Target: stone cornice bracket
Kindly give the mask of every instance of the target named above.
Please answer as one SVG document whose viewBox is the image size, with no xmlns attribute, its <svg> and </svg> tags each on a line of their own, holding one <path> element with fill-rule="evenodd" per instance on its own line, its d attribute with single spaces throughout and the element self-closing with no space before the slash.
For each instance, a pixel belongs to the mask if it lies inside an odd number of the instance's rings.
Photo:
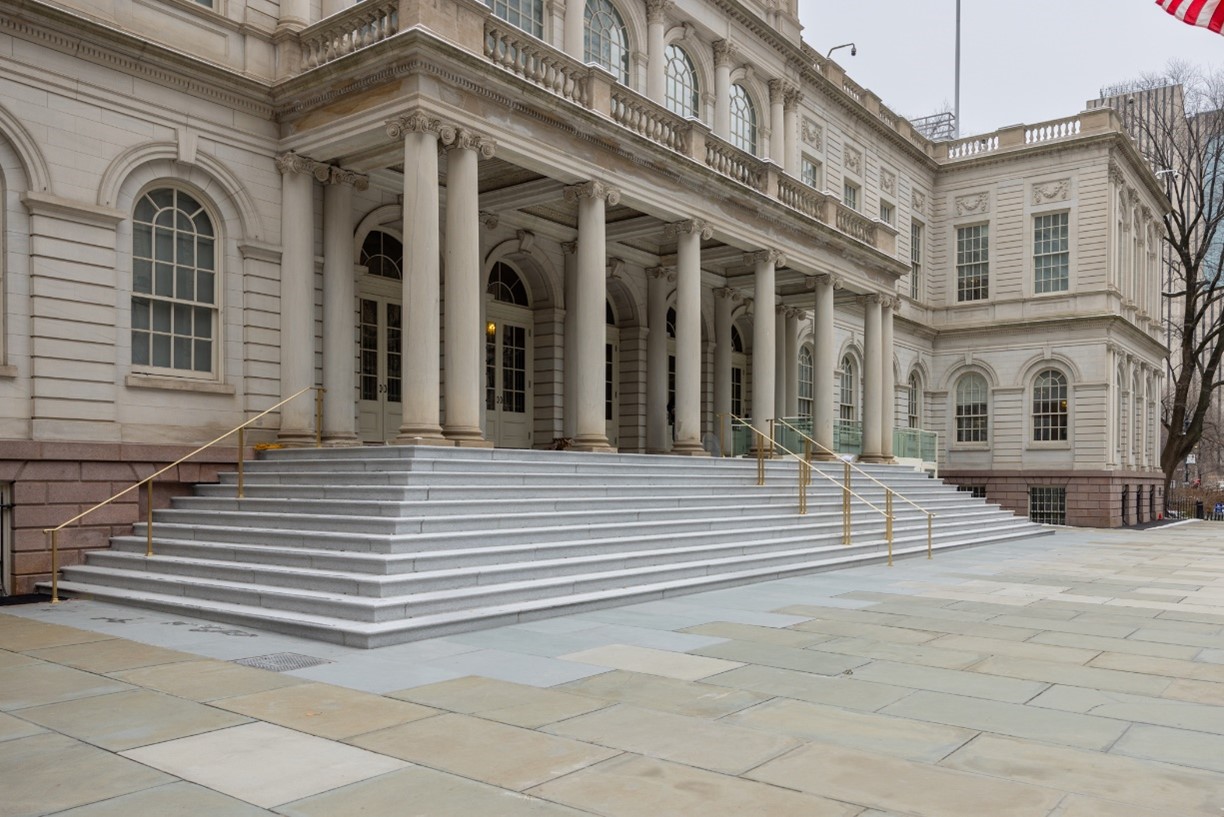
<svg viewBox="0 0 1224 817">
<path fill-rule="evenodd" d="M 665 280 L 669 282 L 675 282 L 676 276 L 674 269 L 666 266 L 658 266 L 646 269 L 646 274 L 652 278 Z"/>
<path fill-rule="evenodd" d="M 344 184 L 351 185 L 356 191 L 364 191 L 368 189 L 369 185 L 369 179 L 368 175 L 349 170 L 332 165 L 329 177 L 328 183 L 335 184 Z"/>
<path fill-rule="evenodd" d="M 785 265 L 786 260 L 785 256 L 781 251 L 769 249 L 747 253 L 743 256 L 743 260 L 746 265 L 754 265 L 758 263 L 772 263 L 777 267 L 781 267 Z"/>
<path fill-rule="evenodd" d="M 735 303 L 743 300 L 743 294 L 738 290 L 728 287 L 721 287 L 713 290 L 713 295 L 717 298 L 728 299 Z"/>
<path fill-rule="evenodd" d="M 448 142 L 443 136 L 443 141 L 448 149 L 464 149 L 478 151 L 481 158 L 487 159 L 494 158 L 496 147 L 496 141 L 489 137 L 485 137 L 465 128 L 454 129 L 454 137 Z"/>
<path fill-rule="evenodd" d="M 481 224 L 488 230 L 494 230 L 499 226 L 500 220 L 499 214 L 489 211 L 483 210 L 479 212 L 478 218 Z"/>
<path fill-rule="evenodd" d="M 428 132 L 437 135 L 443 143 L 449 145 L 455 141 L 457 130 L 453 125 L 447 124 L 438 119 L 432 118 L 422 111 L 414 111 L 386 121 L 385 125 L 388 137 L 395 139 L 401 139 L 410 133 Z"/>
<path fill-rule="evenodd" d="M 648 23 L 665 22 L 666 15 L 674 6 L 673 0 L 646 0 L 645 4 L 647 13 L 647 19 Z"/>
<path fill-rule="evenodd" d="M 536 238 L 535 232 L 523 229 L 518 229 L 516 232 L 516 237 L 519 242 L 519 251 L 523 253 L 529 253 L 534 246 Z"/>
<path fill-rule="evenodd" d="M 724 64 L 731 64 L 739 57 L 739 49 L 727 39 L 716 40 L 712 45 L 716 66 Z"/>
<path fill-rule="evenodd" d="M 607 279 L 618 280 L 622 277 L 625 264 L 624 259 L 617 257 L 609 257 L 607 267 Z"/>
<path fill-rule="evenodd" d="M 683 234 L 699 233 L 701 240 L 708 240 L 712 238 L 713 230 L 711 226 L 701 219 L 688 219 L 667 224 L 664 231 L 665 239 L 674 239 Z"/>
<path fill-rule="evenodd" d="M 275 162 L 277 169 L 282 175 L 299 174 L 307 174 L 311 175 L 320 182 L 330 182 L 332 168 L 331 166 L 297 154 L 292 150 L 276 157 Z"/>
<path fill-rule="evenodd" d="M 608 205 L 616 205 L 620 201 L 621 191 L 617 188 L 600 181 L 592 180 L 565 187 L 563 193 L 565 202 L 573 203 L 583 198 L 600 198 L 605 199 Z"/>
</svg>

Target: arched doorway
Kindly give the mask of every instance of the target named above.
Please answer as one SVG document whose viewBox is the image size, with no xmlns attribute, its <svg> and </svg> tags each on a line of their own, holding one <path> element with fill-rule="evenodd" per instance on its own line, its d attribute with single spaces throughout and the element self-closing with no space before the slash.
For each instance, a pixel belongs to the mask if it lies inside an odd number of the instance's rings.
<svg viewBox="0 0 1224 817">
<path fill-rule="evenodd" d="M 611 302 L 606 302 L 605 379 L 605 409 L 606 433 L 609 443 L 614 447 L 618 447 L 620 419 L 619 404 L 619 382 L 620 370 L 619 347 L 619 330 L 616 324 L 616 317 Z"/>
<path fill-rule="evenodd" d="M 531 447 L 533 408 L 532 380 L 533 362 L 532 317 L 527 289 L 521 277 L 515 269 L 505 262 L 497 262 L 491 267 L 487 289 L 486 326 L 486 438 L 498 447 L 521 448 Z"/>
<path fill-rule="evenodd" d="M 388 233 L 377 230 L 368 233 L 361 247 L 359 258 L 364 270 L 358 281 L 358 351 L 357 370 L 358 434 L 363 442 L 385 442 L 395 437 L 402 422 L 402 338 L 403 334 L 402 273 L 403 248 L 400 241 Z"/>
</svg>

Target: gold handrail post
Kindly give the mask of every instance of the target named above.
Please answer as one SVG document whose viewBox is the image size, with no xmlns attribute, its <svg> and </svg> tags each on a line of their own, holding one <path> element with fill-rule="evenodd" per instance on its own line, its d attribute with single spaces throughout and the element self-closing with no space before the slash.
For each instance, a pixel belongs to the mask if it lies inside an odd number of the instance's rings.
<svg viewBox="0 0 1224 817">
<path fill-rule="evenodd" d="M 237 498 L 244 498 L 244 460 L 245 438 L 245 429 L 241 427 L 238 431 L 237 475 Z"/>
<path fill-rule="evenodd" d="M 315 400 L 316 406 L 315 428 L 316 444 L 316 448 L 322 448 L 323 413 L 324 397 L 326 389 L 322 387 L 314 387 L 316 394 Z"/>
<path fill-rule="evenodd" d="M 850 501 L 851 491 L 851 471 L 849 462 L 844 462 L 843 472 L 843 545 L 849 546 L 851 542 L 851 505 Z"/>
<path fill-rule="evenodd" d="M 151 477 L 147 483 L 146 502 L 146 558 L 153 556 L 153 481 Z"/>
<path fill-rule="evenodd" d="M 54 529 L 48 529 L 50 540 L 52 583 L 52 591 L 51 604 L 58 604 L 60 600 L 58 596 L 58 551 L 57 544 L 58 530 Z"/>
<path fill-rule="evenodd" d="M 756 436 L 755 437 L 757 452 L 757 471 L 758 485 L 765 485 L 765 469 L 764 464 L 765 454 L 763 434 L 758 430 L 753 427 Z"/>
<path fill-rule="evenodd" d="M 928 560 L 932 560 L 932 538 L 933 516 L 932 512 L 927 512 L 927 530 Z"/>
<path fill-rule="evenodd" d="M 890 489 L 886 489 L 886 537 L 890 546 L 890 551 L 894 539 L 893 530 L 893 522 L 894 518 L 893 511 L 893 496 L 894 492 Z"/>
</svg>

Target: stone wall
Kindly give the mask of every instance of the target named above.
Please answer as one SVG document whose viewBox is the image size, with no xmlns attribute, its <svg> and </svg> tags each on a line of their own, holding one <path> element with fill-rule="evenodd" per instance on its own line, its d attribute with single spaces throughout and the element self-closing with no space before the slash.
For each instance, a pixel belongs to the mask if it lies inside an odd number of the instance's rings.
<svg viewBox="0 0 1224 817">
<path fill-rule="evenodd" d="M 1159 472 L 1126 471 L 1122 472 L 1006 471 L 979 472 L 967 471 L 943 471 L 940 475 L 946 482 L 965 487 L 985 486 L 988 500 L 1027 518 L 1029 512 L 1029 488 L 1035 486 L 1065 487 L 1066 491 L 1066 525 L 1114 528 L 1152 521 L 1156 514 L 1163 514 L 1163 475 Z M 1122 496 L 1124 489 L 1127 493 L 1125 516 Z M 1140 490 L 1142 499 L 1136 500 Z"/>
</svg>

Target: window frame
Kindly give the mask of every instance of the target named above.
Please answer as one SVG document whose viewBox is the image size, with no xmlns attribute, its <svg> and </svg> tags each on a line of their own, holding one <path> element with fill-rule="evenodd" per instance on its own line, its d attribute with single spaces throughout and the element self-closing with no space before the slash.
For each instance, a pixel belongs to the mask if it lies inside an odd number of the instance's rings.
<svg viewBox="0 0 1224 817">
<path fill-rule="evenodd" d="M 1030 426 L 1029 442 L 1035 447 L 1066 447 L 1070 440 L 1070 381 L 1066 374 L 1058 368 L 1049 366 L 1043 368 L 1034 375 L 1029 390 L 1030 404 L 1029 418 Z"/>
<path fill-rule="evenodd" d="M 861 418 L 859 407 L 858 365 L 853 355 L 846 353 L 842 358 L 838 373 L 838 411 L 837 420 L 846 422 L 859 422 Z M 850 400 L 846 400 L 848 392 Z"/>
<path fill-rule="evenodd" d="M 801 157 L 801 182 L 815 190 L 821 190 L 823 186 L 824 175 L 823 170 L 823 163 L 809 154 L 804 153 Z M 813 171 L 809 174 L 809 168 Z"/>
<path fill-rule="evenodd" d="M 971 448 L 986 448 L 990 445 L 991 411 L 991 391 L 989 381 L 984 375 L 976 371 L 963 372 L 956 380 L 953 389 L 953 428 L 952 439 L 956 447 Z M 966 394 L 970 381 L 976 386 L 980 381 L 981 395 Z M 980 396 L 980 401 L 970 402 L 967 398 Z M 971 407 L 980 407 L 980 411 L 967 411 Z"/>
<path fill-rule="evenodd" d="M 665 84 L 664 95 L 665 106 L 669 111 L 685 118 L 701 120 L 701 84 L 696 65 L 689 53 L 680 44 L 672 42 L 666 45 L 664 51 L 664 80 Z M 673 74 L 673 66 L 677 64 L 676 54 L 683 58 L 683 64 L 687 70 L 689 83 L 685 83 L 684 78 Z M 681 98 L 672 93 L 674 88 L 683 88 L 689 98 L 689 105 L 683 107 Z"/>
<path fill-rule="evenodd" d="M 583 46 L 583 60 L 585 64 L 598 66 L 614 76 L 617 81 L 626 86 L 630 86 L 630 56 L 632 52 L 632 44 L 625 20 L 625 16 L 611 0 L 586 0 L 584 11 Z M 592 27 L 592 21 L 601 15 L 614 25 L 598 31 Z M 620 41 L 607 37 L 607 32 L 614 30 L 620 31 Z M 598 51 L 592 48 L 592 38 L 597 38 Z M 602 47 L 606 37 L 607 48 Z"/>
<path fill-rule="evenodd" d="M 971 224 L 959 225 L 955 227 L 954 244 L 956 279 L 955 295 L 957 303 L 972 303 L 990 299 L 990 222 L 976 222 Z"/>
<path fill-rule="evenodd" d="M 800 417 L 812 418 L 814 414 L 815 399 L 814 382 L 814 353 L 811 345 L 805 343 L 800 347 L 798 355 L 798 377 L 797 381 L 798 411 Z"/>
<path fill-rule="evenodd" d="M 729 105 L 730 141 L 733 146 L 754 156 L 759 156 L 759 117 L 756 104 L 747 88 L 740 81 L 730 85 L 728 107 Z M 737 102 L 741 104 L 737 109 Z"/>
<path fill-rule="evenodd" d="M 920 297 L 922 286 L 921 276 L 923 265 L 923 254 L 925 247 L 924 223 L 916 219 L 911 219 L 910 244 L 911 279 L 910 284 L 910 297 L 917 301 Z"/>
<path fill-rule="evenodd" d="M 848 178 L 843 178 L 843 186 L 842 201 L 843 205 L 857 212 L 860 205 L 862 188 L 860 184 Z"/>
<path fill-rule="evenodd" d="M 1069 210 L 1063 209 L 1032 214 L 1031 226 L 1032 248 L 1031 262 L 1032 268 L 1031 285 L 1034 296 L 1063 294 L 1070 291 L 1071 245 L 1070 238 L 1071 219 Z M 1061 249 L 1050 249 L 1051 238 L 1041 238 L 1042 222 L 1048 219 L 1061 219 L 1061 241 L 1057 237 L 1052 240 L 1061 244 Z M 1061 274 L 1053 277 L 1046 275 L 1042 277 L 1048 270 L 1046 263 L 1053 262 L 1056 270 L 1061 266 Z M 1061 286 L 1051 286 L 1051 284 L 1061 284 Z M 1061 264 L 1056 260 L 1061 258 Z"/>
<path fill-rule="evenodd" d="M 891 227 L 895 226 L 896 216 L 896 206 L 882 197 L 879 201 L 879 221 Z"/>
</svg>

